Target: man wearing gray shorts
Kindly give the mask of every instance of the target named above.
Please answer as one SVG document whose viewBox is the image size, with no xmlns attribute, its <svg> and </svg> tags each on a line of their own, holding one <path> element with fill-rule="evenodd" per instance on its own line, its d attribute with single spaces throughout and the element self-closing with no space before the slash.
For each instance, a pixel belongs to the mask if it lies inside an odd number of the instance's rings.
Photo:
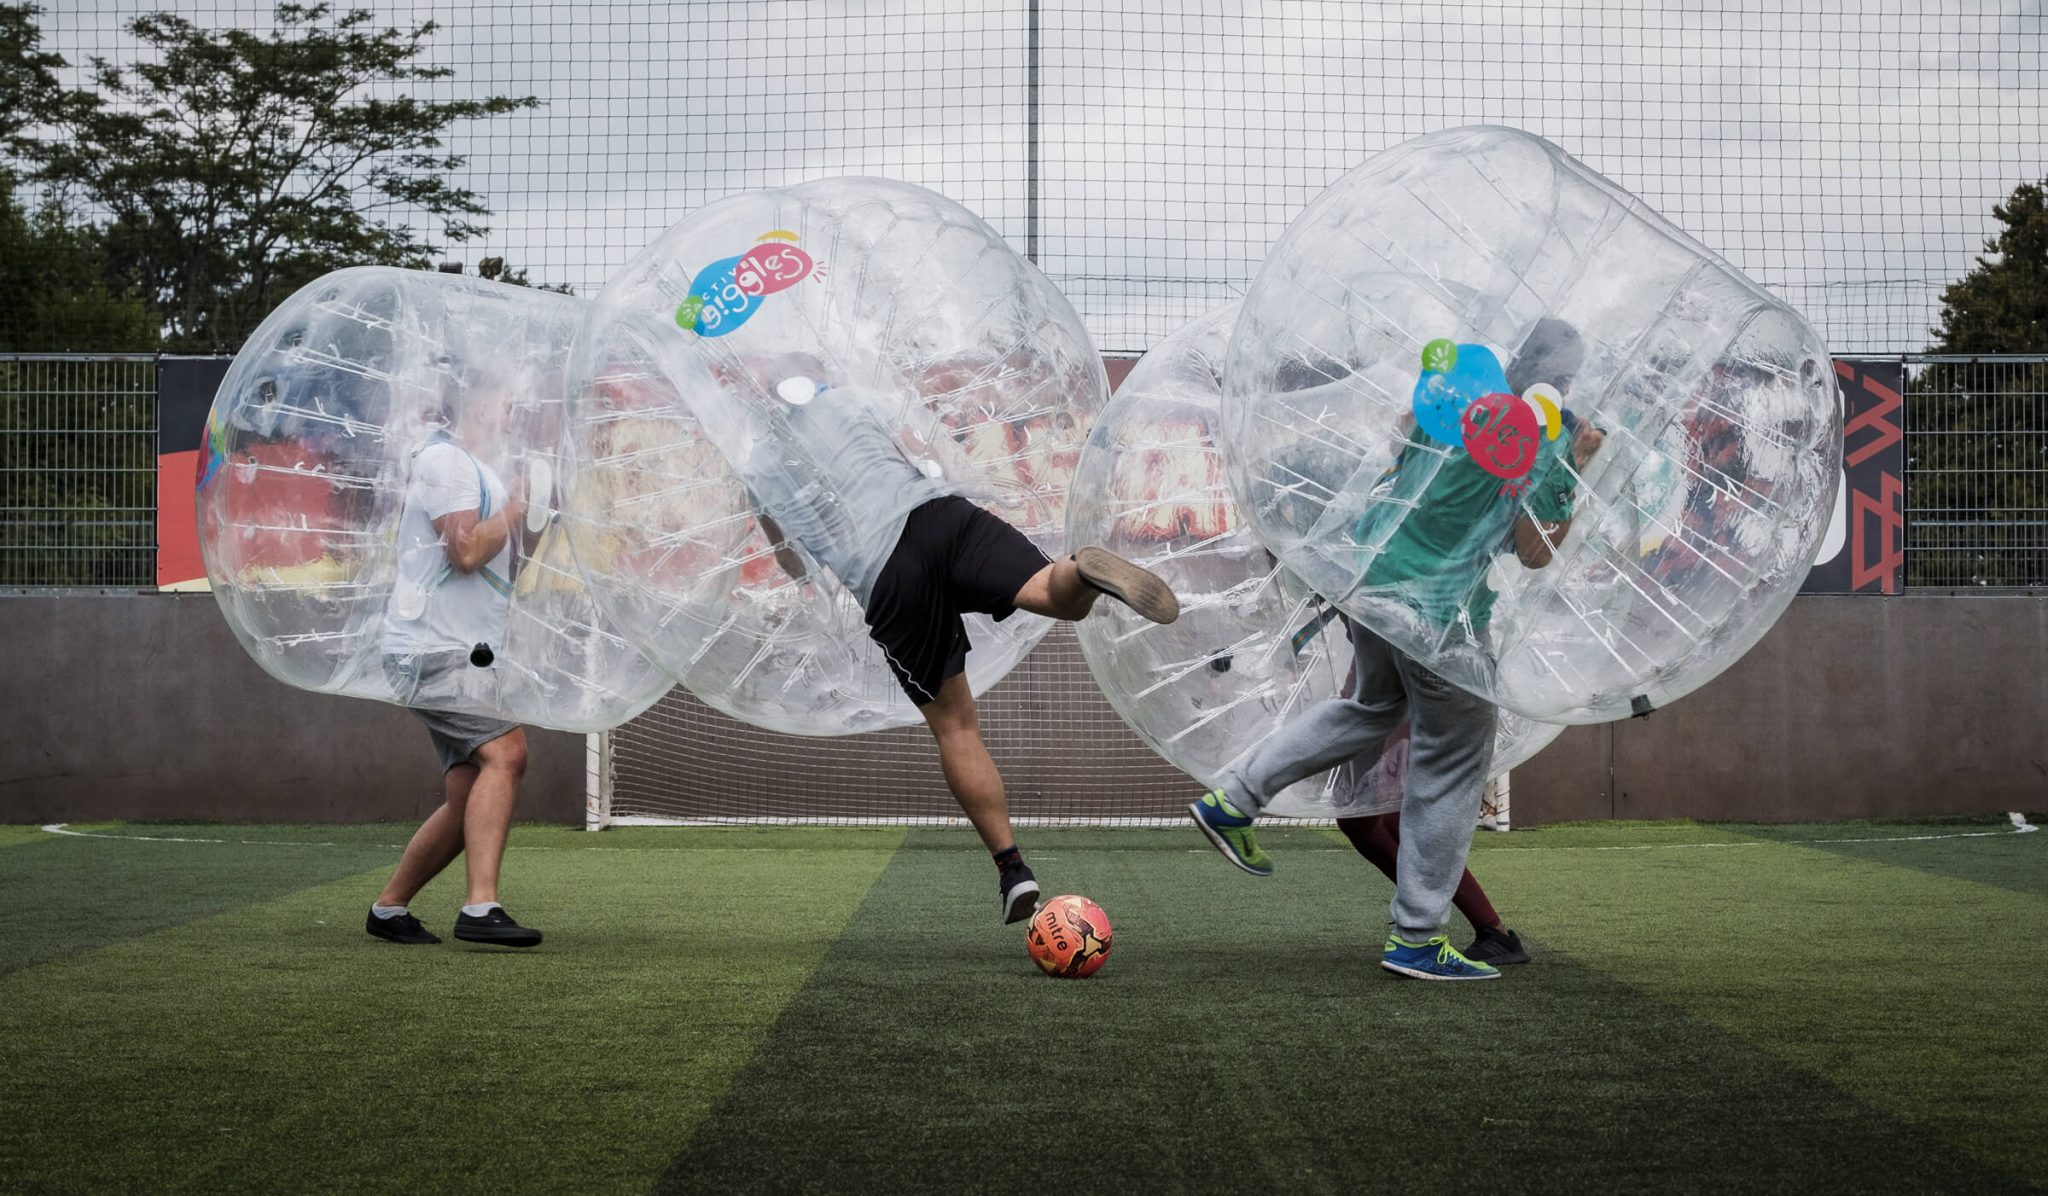
<svg viewBox="0 0 2048 1196">
<path fill-rule="evenodd" d="M 474 678 L 494 665 L 493 643 L 502 642 L 509 605 L 511 560 L 524 509 L 491 468 L 466 450 L 444 428 L 432 434 L 414 455 L 400 522 L 398 568 L 383 639 L 383 666 L 395 701 L 405 705 L 425 724 L 444 773 L 444 800 L 411 839 L 392 878 L 372 904 L 366 923 L 367 933 L 390 942 L 423 944 L 440 942 L 407 908 L 412 898 L 459 855 L 466 855 L 467 897 L 452 931 L 458 940 L 527 948 L 542 942 L 541 931 L 518 924 L 497 901 L 499 870 L 528 750 L 523 730 L 511 722 L 455 710 Z"/>
<path fill-rule="evenodd" d="M 1401 814 L 1391 934 L 1383 947 L 1382 966 L 1399 974 L 1433 981 L 1498 979 L 1497 968 L 1466 958 L 1443 932 L 1476 826 L 1492 755 L 1497 710 L 1487 701 L 1454 686 L 1371 631 L 1346 620 L 1357 669 L 1348 693 L 1318 703 L 1260 743 L 1189 809 L 1198 827 L 1227 859 L 1253 875 L 1270 875 L 1274 867 L 1251 830 L 1259 811 L 1287 786 L 1356 757 L 1368 768 L 1404 718 L 1411 720 L 1411 747 Z M 1402 595 L 1420 618 L 1441 629 L 1465 620 L 1482 643 L 1495 596 L 1484 579 L 1496 554 L 1511 550 L 1528 569 L 1545 568 L 1570 528 L 1577 480 L 1605 437 L 1565 410 L 1563 439 L 1538 442 L 1525 505 L 1502 491 L 1501 480 L 1460 451 L 1446 454 L 1417 427 L 1384 482 L 1405 469 L 1431 470 L 1411 510 L 1391 503 L 1368 509 L 1353 533 L 1357 542 L 1383 544 L 1361 581 Z M 1517 395 L 1540 383 L 1566 393 L 1585 353 L 1580 336 L 1568 323 L 1542 319 L 1505 374 Z M 1406 514 L 1391 532 L 1374 521 Z"/>
</svg>

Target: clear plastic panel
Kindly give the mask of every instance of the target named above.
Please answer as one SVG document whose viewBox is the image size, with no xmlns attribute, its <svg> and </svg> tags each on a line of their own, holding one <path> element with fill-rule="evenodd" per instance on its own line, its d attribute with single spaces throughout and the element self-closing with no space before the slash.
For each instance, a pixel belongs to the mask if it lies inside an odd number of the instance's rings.
<svg viewBox="0 0 2048 1196">
<path fill-rule="evenodd" d="M 1833 372 L 1824 345 L 1801 317 L 1629 195 L 1544 140 L 1509 128 L 1466 127 L 1420 137 L 1380 153 L 1334 185 L 1291 225 L 1253 282 L 1233 339 L 1223 417 L 1231 486 L 1258 537 L 1307 585 L 1450 680 L 1528 718 L 1594 723 L 1669 703 L 1719 674 L 1766 631 L 1795 593 L 1824 529 L 1841 438 Z M 1514 535 L 1570 518 L 1568 531 L 1546 533 L 1533 570 L 1518 561 Z"/>
<path fill-rule="evenodd" d="M 562 295 L 453 275 L 387 268 L 357 268 L 326 275 L 293 295 L 259 327 L 233 362 L 214 401 L 197 499 L 200 539 L 213 592 L 240 642 L 270 674 L 297 687 L 575 731 L 614 727 L 653 703 L 671 683 L 603 618 L 579 576 L 558 511 L 564 427 L 563 370 L 582 303 Z M 502 550 L 466 569 L 454 563 L 441 529 L 464 512 L 501 528 Z"/>
</svg>

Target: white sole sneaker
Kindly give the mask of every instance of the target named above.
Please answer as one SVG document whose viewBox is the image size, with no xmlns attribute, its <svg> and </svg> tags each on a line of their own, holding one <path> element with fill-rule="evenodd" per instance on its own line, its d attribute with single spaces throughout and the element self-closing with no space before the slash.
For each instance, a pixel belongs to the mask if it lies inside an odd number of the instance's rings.
<svg viewBox="0 0 2048 1196">
<path fill-rule="evenodd" d="M 1002 893 L 1001 914 L 1002 924 L 1007 925 L 1026 919 L 1036 911 L 1040 888 L 1035 879 L 1027 878 Z"/>
</svg>

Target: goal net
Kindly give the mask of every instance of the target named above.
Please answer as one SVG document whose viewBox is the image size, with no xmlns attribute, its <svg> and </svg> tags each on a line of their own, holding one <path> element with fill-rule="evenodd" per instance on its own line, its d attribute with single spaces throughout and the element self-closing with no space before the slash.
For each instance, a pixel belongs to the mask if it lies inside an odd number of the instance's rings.
<svg viewBox="0 0 2048 1196">
<path fill-rule="evenodd" d="M 587 798 L 589 829 L 618 825 L 768 824 L 968 826 L 945 785 L 930 734 L 920 726 L 835 738 L 794 737 L 757 728 L 716 711 L 679 686 L 638 719 L 591 740 Z M 1019 825 L 1178 827 L 1186 824 L 1186 806 L 1200 785 L 1161 759 L 1129 729 L 1097 689 L 1070 624 L 1061 624 L 978 703 L 985 739 L 1003 775 L 1013 822 Z M 1507 776 L 1489 786 L 1480 824 L 1490 829 L 1509 829 Z M 1299 819 L 1292 825 L 1331 825 L 1328 820 Z"/>
<path fill-rule="evenodd" d="M 770 823 L 967 825 L 946 786 L 929 732 L 918 726 L 829 739 L 783 735 L 737 721 L 709 707 L 679 686 L 648 712 L 603 737 L 591 775 L 591 826 L 660 823 Z M 1033 652 L 979 701 L 984 737 L 1003 774 L 1012 820 L 1021 824 L 1178 825 L 1197 784 L 1160 758 L 1127 727 L 1097 689 L 1069 624 L 1055 626 Z"/>
</svg>

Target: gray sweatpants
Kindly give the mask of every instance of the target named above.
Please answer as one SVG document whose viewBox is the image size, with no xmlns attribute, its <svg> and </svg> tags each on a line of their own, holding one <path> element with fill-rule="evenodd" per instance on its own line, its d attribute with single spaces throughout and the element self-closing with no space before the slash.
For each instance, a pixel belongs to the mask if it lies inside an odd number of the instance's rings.
<svg viewBox="0 0 2048 1196">
<path fill-rule="evenodd" d="M 1234 805 L 1254 814 L 1286 787 L 1358 756 L 1365 769 L 1375 763 L 1386 740 L 1406 716 L 1412 720 L 1409 762 L 1402 805 L 1396 888 L 1389 915 L 1397 933 L 1410 941 L 1422 941 L 1443 931 L 1479 815 L 1494 745 L 1496 709 L 1488 702 L 1448 683 L 1364 628 L 1346 620 L 1357 665 L 1351 694 L 1318 703 L 1265 739 L 1224 777 L 1223 788 Z"/>
</svg>

